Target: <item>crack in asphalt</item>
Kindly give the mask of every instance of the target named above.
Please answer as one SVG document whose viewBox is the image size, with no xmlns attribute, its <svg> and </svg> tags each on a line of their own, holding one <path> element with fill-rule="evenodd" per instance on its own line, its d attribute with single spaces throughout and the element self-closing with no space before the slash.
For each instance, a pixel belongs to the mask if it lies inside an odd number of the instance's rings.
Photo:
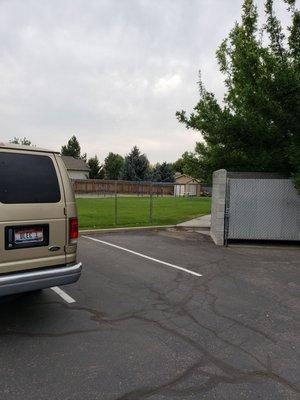
<svg viewBox="0 0 300 400">
<path fill-rule="evenodd" d="M 256 335 L 259 335 L 273 344 L 278 344 L 274 337 L 260 329 L 221 312 L 218 308 L 218 296 L 211 291 L 210 284 L 216 279 L 226 277 L 233 278 L 228 271 L 226 261 L 223 257 L 205 265 L 214 266 L 217 272 L 209 273 L 199 282 L 188 277 L 184 277 L 179 273 L 168 283 L 168 287 L 162 290 L 143 283 L 143 287 L 148 293 L 151 298 L 151 303 L 134 312 L 129 312 L 116 316 L 110 316 L 99 310 L 87 307 L 64 303 L 56 301 L 37 303 L 31 307 L 50 305 L 56 305 L 69 311 L 87 313 L 91 321 L 95 322 L 98 326 L 87 329 L 80 329 L 61 332 L 36 332 L 7 329 L 0 330 L 0 336 L 9 336 L 13 335 L 27 337 L 62 337 L 66 336 L 99 332 L 103 326 L 116 326 L 122 322 L 133 321 L 148 325 L 151 330 L 155 328 L 160 339 L 162 331 L 168 337 L 176 337 L 193 349 L 199 358 L 196 362 L 166 382 L 157 385 L 141 387 L 123 394 L 114 400 L 141 400 L 146 399 L 156 394 L 180 397 L 207 393 L 222 383 L 231 384 L 237 384 L 267 380 L 273 381 L 296 393 L 300 393 L 300 389 L 296 385 L 272 370 L 272 364 L 270 355 L 266 353 L 266 362 L 262 361 L 257 355 L 241 347 L 244 342 L 237 344 L 223 337 L 221 332 L 206 325 L 197 319 L 189 305 L 194 298 L 195 293 L 200 293 L 205 296 L 201 302 L 197 301 L 199 309 L 207 306 L 217 320 L 221 318 L 232 323 L 225 329 L 235 326 L 242 327 Z M 211 334 L 222 343 L 233 348 L 258 364 L 262 369 L 253 368 L 249 371 L 244 371 L 217 357 L 208 350 L 206 346 L 200 343 L 186 332 L 187 326 L 191 330 L 191 323 Z M 183 384 L 196 374 L 205 378 L 205 382 L 178 388 L 175 387 Z M 173 319 L 178 316 L 186 317 L 188 321 L 184 327 L 179 327 Z M 209 363 L 221 373 L 212 373 L 203 369 Z M 162 314 L 162 318 L 150 316 L 153 312 Z M 174 301 L 171 296 L 180 294 L 179 300 Z"/>
<path fill-rule="evenodd" d="M 269 379 L 274 381 L 299 394 L 299 390 L 295 385 L 271 370 L 271 360 L 269 356 L 266 364 L 259 360 L 255 355 L 250 352 L 246 351 L 239 346 L 222 337 L 217 331 L 200 323 L 187 309 L 187 304 L 193 299 L 193 290 L 184 295 L 182 299 L 178 302 L 172 302 L 167 296 L 178 289 L 182 282 L 177 275 L 174 281 L 175 286 L 169 289 L 164 293 L 152 287 L 145 286 L 149 291 L 157 296 L 158 303 L 154 303 L 154 306 L 158 304 L 165 304 L 176 314 L 188 316 L 192 322 L 209 331 L 217 338 L 254 359 L 262 366 L 263 370 L 256 370 L 245 372 L 216 357 L 212 354 L 202 345 L 187 335 L 167 325 L 162 321 L 156 320 L 143 315 L 152 309 L 144 309 L 140 310 L 135 313 L 129 313 L 114 317 L 110 317 L 96 309 L 58 302 L 48 302 L 36 304 L 38 306 L 54 304 L 69 310 L 70 311 L 85 312 L 90 315 L 90 319 L 100 325 L 96 328 L 77 330 L 56 333 L 19 331 L 10 330 L 0 331 L 0 336 L 7 335 L 14 335 L 32 337 L 59 337 L 96 332 L 100 330 L 103 324 L 112 325 L 127 321 L 134 320 L 154 326 L 168 335 L 179 338 L 180 339 L 199 353 L 200 359 L 194 364 L 186 369 L 179 375 L 167 382 L 157 386 L 140 388 L 121 395 L 115 400 L 142 400 L 158 393 L 177 397 L 208 392 L 217 386 L 221 383 L 234 384 L 244 383 L 260 379 Z M 195 372 L 208 378 L 207 381 L 201 384 L 178 389 L 172 387 L 183 382 Z M 210 363 L 222 371 L 222 374 L 212 374 L 200 368 L 204 363 Z"/>
<path fill-rule="evenodd" d="M 146 387 L 128 392 L 115 399 L 116 400 L 144 400 L 156 394 L 163 395 L 171 395 L 177 397 L 188 396 L 197 394 L 197 395 L 206 393 L 217 387 L 220 383 L 237 384 L 253 382 L 257 382 L 261 379 L 271 379 L 281 384 L 298 393 L 300 392 L 296 387 L 286 380 L 274 374 L 261 371 L 254 371 L 246 373 L 241 373 L 238 375 L 231 377 L 224 375 L 218 375 L 210 374 L 198 368 L 198 362 L 192 366 L 188 368 L 181 374 L 164 384 L 153 387 Z M 190 377 L 195 372 L 201 375 L 208 377 L 208 380 L 202 384 L 189 386 L 184 388 L 172 389 L 172 387 L 180 383 Z"/>
</svg>

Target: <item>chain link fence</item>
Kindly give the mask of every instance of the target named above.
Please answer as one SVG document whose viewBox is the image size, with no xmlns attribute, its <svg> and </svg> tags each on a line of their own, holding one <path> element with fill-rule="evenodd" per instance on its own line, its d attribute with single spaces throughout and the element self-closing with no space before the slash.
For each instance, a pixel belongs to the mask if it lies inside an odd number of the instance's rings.
<svg viewBox="0 0 300 400">
<path fill-rule="evenodd" d="M 228 239 L 281 240 L 300 241 L 300 198 L 296 191 L 291 180 L 270 178 L 266 179 L 260 178 L 248 178 L 229 178 L 227 191 L 228 213 L 228 228 L 227 233 Z"/>
<path fill-rule="evenodd" d="M 246 240 L 263 241 L 267 240 L 276 241 L 300 241 L 300 197 L 295 188 L 291 179 L 285 177 L 275 173 L 255 172 L 230 172 L 223 169 L 214 172 L 213 179 L 212 213 L 211 222 L 211 236 L 217 245 L 227 245 L 230 240 Z"/>
<path fill-rule="evenodd" d="M 209 213 L 210 209 L 210 202 L 204 202 L 205 209 L 204 212 L 200 206 L 199 197 L 193 196 L 174 197 L 174 187 L 176 183 L 112 181 L 100 180 L 74 180 L 73 185 L 77 201 L 81 228 L 99 228 L 124 226 L 169 225 L 186 220 L 203 213 Z"/>
</svg>

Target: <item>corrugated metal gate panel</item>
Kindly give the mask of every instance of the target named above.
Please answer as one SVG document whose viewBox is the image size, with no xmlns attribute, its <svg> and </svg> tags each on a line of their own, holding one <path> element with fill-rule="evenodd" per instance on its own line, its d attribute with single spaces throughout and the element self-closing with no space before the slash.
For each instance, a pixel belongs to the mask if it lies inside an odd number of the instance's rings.
<svg viewBox="0 0 300 400">
<path fill-rule="evenodd" d="M 300 240 L 300 197 L 297 193 L 291 181 L 287 179 L 235 179 L 231 178 L 228 183 L 229 211 L 229 220 L 228 239 L 275 240 Z"/>
</svg>

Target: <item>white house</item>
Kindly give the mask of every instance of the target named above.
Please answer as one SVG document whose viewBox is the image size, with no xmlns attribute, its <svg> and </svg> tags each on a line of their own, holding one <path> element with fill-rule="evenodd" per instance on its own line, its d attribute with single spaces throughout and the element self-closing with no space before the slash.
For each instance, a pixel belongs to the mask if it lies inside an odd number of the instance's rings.
<svg viewBox="0 0 300 400">
<path fill-rule="evenodd" d="M 70 178 L 73 179 L 88 179 L 89 173 L 89 168 L 85 161 L 81 159 L 77 159 L 71 156 L 62 156 L 62 158 L 64 162 Z"/>
</svg>

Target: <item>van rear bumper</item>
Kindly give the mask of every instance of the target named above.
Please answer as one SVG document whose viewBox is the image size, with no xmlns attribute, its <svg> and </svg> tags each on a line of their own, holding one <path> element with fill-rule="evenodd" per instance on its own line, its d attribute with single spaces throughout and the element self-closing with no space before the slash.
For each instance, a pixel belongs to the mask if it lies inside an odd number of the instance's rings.
<svg viewBox="0 0 300 400">
<path fill-rule="evenodd" d="M 69 265 L 35 270 L 0 275 L 0 296 L 4 296 L 19 293 L 31 291 L 74 283 L 79 279 L 81 274 L 82 264 L 80 263 L 73 265 Z"/>
</svg>

